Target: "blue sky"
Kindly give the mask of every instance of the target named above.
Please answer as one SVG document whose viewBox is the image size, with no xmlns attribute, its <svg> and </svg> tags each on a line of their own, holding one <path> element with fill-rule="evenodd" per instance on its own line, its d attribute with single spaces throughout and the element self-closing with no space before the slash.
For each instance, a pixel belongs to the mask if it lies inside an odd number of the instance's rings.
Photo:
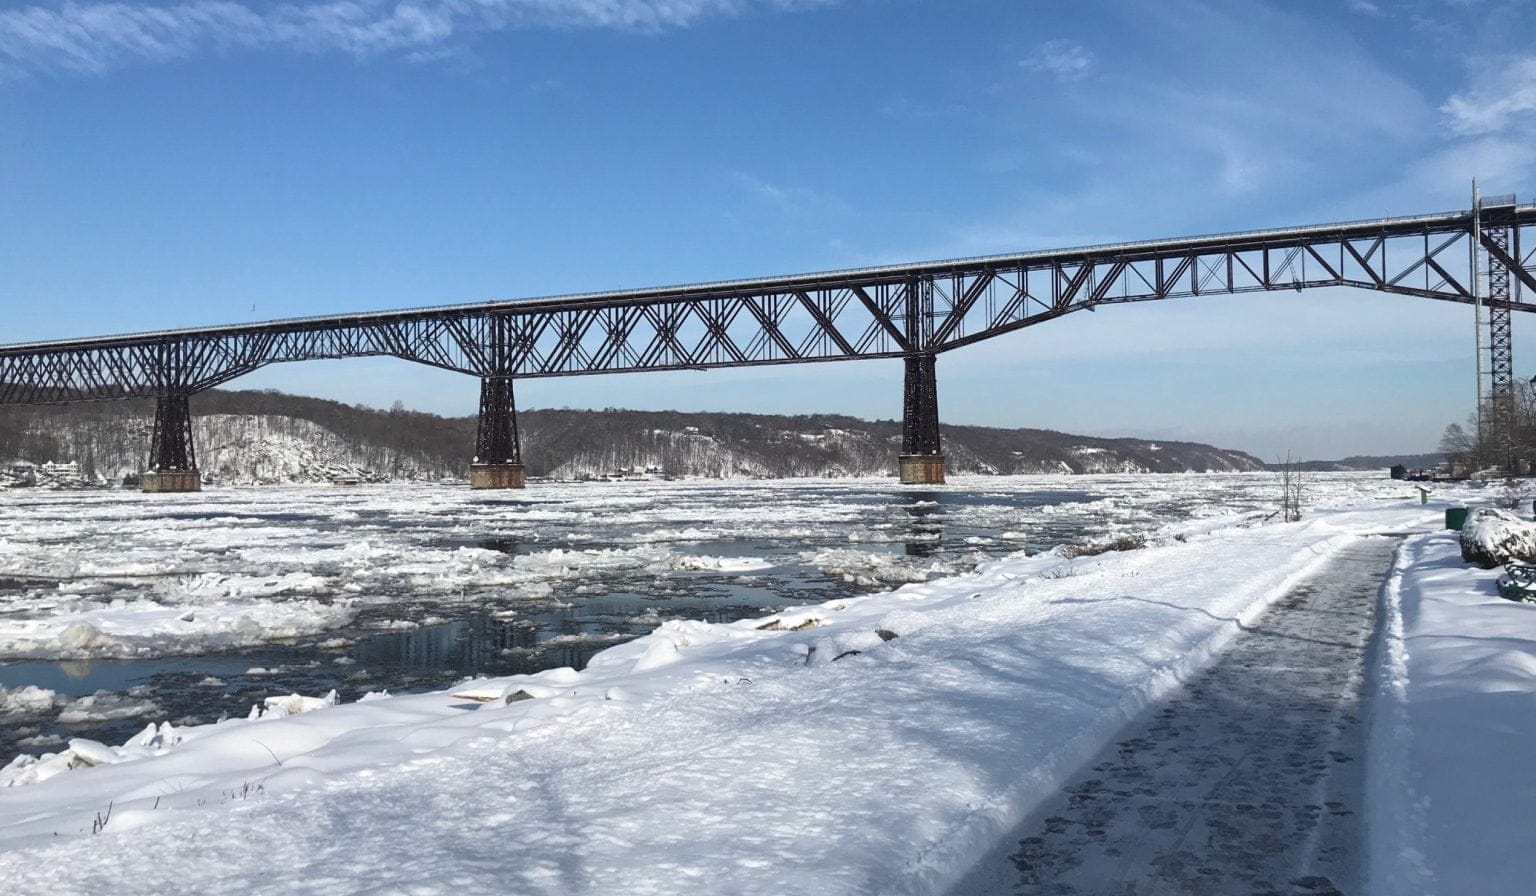
<svg viewBox="0 0 1536 896">
<path fill-rule="evenodd" d="M 317 2 L 44 3 L 0 3 L 0 342 L 677 283 L 1466 208 L 1474 175 L 1487 191 L 1536 199 L 1536 4 L 1515 0 L 1166 0 L 1162 2 L 967 0 L 457 0 Z M 1432 449 L 1446 423 L 1464 419 L 1474 400 L 1472 311 L 1460 305 L 1344 291 L 1179 300 L 1079 314 L 941 357 L 938 388 L 943 421 L 1212 442 L 1265 456 L 1324 457 Z M 521 383 L 520 405 L 844 413 L 884 419 L 900 415 L 900 364 L 868 362 L 733 371 L 571 378 Z M 231 385 L 470 414 L 479 395 L 473 379 L 386 359 L 274 366 Z M 1536 373 L 1536 321 L 1516 319 L 1516 375 Z"/>
</svg>

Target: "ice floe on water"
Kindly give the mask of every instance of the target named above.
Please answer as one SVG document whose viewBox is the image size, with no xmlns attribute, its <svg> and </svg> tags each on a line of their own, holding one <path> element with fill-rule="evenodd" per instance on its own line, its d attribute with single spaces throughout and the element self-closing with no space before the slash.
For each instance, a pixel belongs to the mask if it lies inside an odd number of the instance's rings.
<svg viewBox="0 0 1536 896">
<path fill-rule="evenodd" d="M 160 706 L 141 692 L 119 694 L 106 691 L 99 691 L 94 694 L 71 701 L 63 708 L 58 717 L 58 721 L 64 724 L 82 724 L 99 721 L 141 717 L 159 714 L 161 710 Z"/>
<path fill-rule="evenodd" d="M 565 601 L 564 595 L 654 589 L 677 575 L 743 576 L 777 569 L 767 585 L 793 600 L 793 588 L 778 587 L 799 569 L 821 573 L 829 583 L 868 589 L 968 572 L 984 561 L 1024 549 L 1038 551 L 1110 529 L 1154 531 L 1179 520 L 1262 510 L 1273 501 L 1271 476 L 972 477 L 938 488 L 915 489 L 882 482 L 846 481 L 542 484 L 516 495 L 486 498 L 466 490 L 405 486 L 341 492 L 310 488 L 230 489 L 173 498 L 128 493 L 0 495 L 0 578 L 12 577 L 0 591 L 0 658 L 138 657 L 232 649 L 312 637 L 347 627 L 402 599 L 414 606 L 492 599 Z M 1362 486 L 1317 479 L 1316 489 L 1356 495 Z"/>
<path fill-rule="evenodd" d="M 802 555 L 806 562 L 820 569 L 827 574 L 861 586 L 878 587 L 926 581 L 974 569 L 984 557 L 979 555 L 952 559 L 935 559 L 843 548 L 825 548 Z"/>
<path fill-rule="evenodd" d="M 55 691 L 33 685 L 28 685 L 10 690 L 0 685 L 0 717 L 35 716 L 51 713 L 65 702 Z"/>
<path fill-rule="evenodd" d="M 349 597 L 335 600 L 299 599 L 227 599 L 218 593 L 198 602 L 183 591 L 177 604 L 151 598 L 102 600 L 79 595 L 24 596 L 7 601 L 0 611 L 0 658 L 64 658 L 149 656 L 244 647 L 271 641 L 311 636 L 348 623 L 357 615 L 358 601 Z"/>
</svg>

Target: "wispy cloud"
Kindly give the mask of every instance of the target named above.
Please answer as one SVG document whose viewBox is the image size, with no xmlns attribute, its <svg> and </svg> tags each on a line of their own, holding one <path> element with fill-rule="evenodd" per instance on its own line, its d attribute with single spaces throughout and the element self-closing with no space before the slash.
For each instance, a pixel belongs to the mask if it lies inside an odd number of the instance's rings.
<svg viewBox="0 0 1536 896">
<path fill-rule="evenodd" d="M 751 174 L 740 171 L 730 171 L 729 175 L 732 181 L 749 196 L 782 214 L 794 218 L 815 218 L 833 214 L 840 215 L 850 212 L 848 204 L 839 197 L 800 186 L 787 186 L 771 183 Z"/>
<path fill-rule="evenodd" d="M 1085 78 L 1069 91 L 1027 90 L 1012 82 L 989 94 L 998 106 L 981 114 L 1012 122 L 983 160 L 1005 201 L 978 205 L 969 220 L 940 220 L 926 237 L 866 253 L 876 260 L 945 257 L 1059 247 L 1393 213 L 1413 213 L 1440 206 L 1409 189 L 1384 202 L 1335 207 L 1334 196 L 1356 197 L 1361 184 L 1377 184 L 1436 145 L 1436 104 L 1349 34 L 1280 0 L 1167 0 L 1163 4 L 1128 7 L 1109 31 L 1125 26 L 1157 37 L 1143 45 L 1103 49 Z M 1424 175 L 1465 191 L 1468 174 L 1446 175 L 1457 160 L 1448 159 Z M 1487 160 L 1502 165 L 1514 161 L 1502 153 Z M 1007 66 L 1015 77 L 1021 72 L 1016 56 Z M 1254 52 L 1258 46 L 1284 48 L 1284 52 Z"/>
<path fill-rule="evenodd" d="M 1028 70 L 1051 75 L 1062 81 L 1076 81 L 1087 77 L 1095 65 L 1095 56 L 1078 42 L 1064 39 L 1054 39 L 1041 44 L 1028 56 L 1019 62 L 1020 66 Z"/>
<path fill-rule="evenodd" d="M 1526 120 L 1536 120 L 1536 68 L 1536 56 L 1525 56 L 1489 68 L 1476 77 L 1466 90 L 1453 96 L 1440 108 L 1451 128 L 1462 135 L 1480 135 L 1501 132 Z"/>
<path fill-rule="evenodd" d="M 757 9 L 779 11 L 830 4 L 838 0 L 413 0 L 333 0 L 325 2 L 260 5 L 222 0 L 195 0 L 158 6 L 111 2 L 36 5 L 0 11 L 0 73 L 13 76 L 29 73 L 99 73 L 134 63 L 163 62 L 232 49 L 284 49 L 305 52 L 339 52 L 363 57 L 394 53 L 426 59 L 464 35 L 522 28 L 595 28 L 654 30 L 684 27 L 710 17 L 740 15 Z"/>
<path fill-rule="evenodd" d="M 911 121 L 924 121 L 938 118 L 971 115 L 975 110 L 964 102 L 957 100 L 941 102 L 926 102 L 912 99 L 904 95 L 898 95 L 882 104 L 880 111 L 883 115 L 895 119 Z"/>
<path fill-rule="evenodd" d="M 1272 210 L 1290 205 L 1292 191 L 1317 177 L 1348 179 L 1347 171 L 1362 149 L 1384 145 L 1400 153 L 1434 127 L 1434 109 L 1415 85 L 1395 73 L 1355 38 L 1277 3 L 1183 0 L 1175 7 L 1163 7 L 1178 23 L 1165 29 L 1166 49 L 1146 51 L 1160 78 L 1117 77 L 1111 85 L 1115 91 L 1100 103 L 1105 127 L 1128 126 L 1140 135 L 1135 156 L 1144 161 L 1161 154 L 1168 171 L 1191 177 L 1202 167 L 1207 173 L 1210 197 L 1226 204 L 1238 199 L 1256 202 Z M 1253 53 L 1252 46 L 1285 45 L 1286 53 Z M 1130 169 L 1131 176 L 1145 179 L 1145 164 Z"/>
</svg>

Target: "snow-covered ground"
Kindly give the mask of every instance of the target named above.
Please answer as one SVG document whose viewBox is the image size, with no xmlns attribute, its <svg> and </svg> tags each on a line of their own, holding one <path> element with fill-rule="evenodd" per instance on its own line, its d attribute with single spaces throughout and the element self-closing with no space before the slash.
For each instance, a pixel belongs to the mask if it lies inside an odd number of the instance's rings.
<svg viewBox="0 0 1536 896">
<path fill-rule="evenodd" d="M 1261 507 L 1218 507 L 1147 531 L 1148 547 L 1087 557 L 1006 554 L 960 574 L 725 624 L 672 620 L 644 637 L 599 652 L 584 669 L 469 681 L 447 691 L 334 703 L 324 695 L 264 701 L 249 718 L 178 728 L 146 715 L 144 732 L 120 748 L 81 740 L 0 771 L 0 841 L 0 877 L 7 893 L 315 892 L 722 893 L 929 893 L 949 884 L 1133 716 L 1201 667 L 1267 605 L 1361 538 L 1377 533 L 1428 533 L 1410 536 L 1383 593 L 1386 624 L 1371 712 L 1370 875 L 1373 893 L 1519 892 L 1536 862 L 1528 848 L 1533 754 L 1536 609 L 1492 597 L 1492 575 L 1464 568 L 1440 529 L 1445 499 L 1421 507 L 1409 486 L 1360 477 L 1316 477 L 1303 523 L 1263 522 Z M 1151 477 L 1145 488 L 1197 494 L 1211 486 L 1203 477 Z M 20 712 L 54 712 L 58 702 L 44 693 L 0 694 Z M 103 704 L 76 710 L 142 712 L 144 706 Z M 718 526 L 701 519 L 667 526 Z"/>
<path fill-rule="evenodd" d="M 1382 667 L 1367 775 L 1374 829 L 1372 866 L 1379 870 L 1374 893 L 1502 894 L 1532 891 L 1536 874 L 1536 732 L 1536 604 L 1512 602 L 1498 597 L 1495 583 L 1502 569 L 1480 570 L 1462 561 L 1455 533 L 1439 532 L 1406 542 L 1386 584 Z"/>
</svg>

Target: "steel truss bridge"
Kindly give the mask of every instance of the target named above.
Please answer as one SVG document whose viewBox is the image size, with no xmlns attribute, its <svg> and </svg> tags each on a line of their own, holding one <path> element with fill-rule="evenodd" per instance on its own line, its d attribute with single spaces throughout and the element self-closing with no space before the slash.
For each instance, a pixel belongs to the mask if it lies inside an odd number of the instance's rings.
<svg viewBox="0 0 1536 896">
<path fill-rule="evenodd" d="M 1083 309 L 1182 297 L 1346 286 L 1480 306 L 1487 318 L 1487 387 L 1494 402 L 1512 397 L 1511 312 L 1536 310 L 1521 300 L 1522 288 L 1536 291 L 1536 207 L 1506 197 L 1481 200 L 1465 211 L 705 284 L 310 318 L 0 346 L 0 406 L 153 397 L 157 404 L 145 489 L 190 490 L 198 484 L 188 397 L 273 363 L 390 355 L 481 378 L 480 422 L 470 481 L 478 487 L 520 487 L 523 482 L 513 389 L 514 379 L 890 358 L 905 361 L 903 440 L 899 465 L 903 482 L 943 482 L 944 469 L 938 420 L 936 356 Z"/>
</svg>

